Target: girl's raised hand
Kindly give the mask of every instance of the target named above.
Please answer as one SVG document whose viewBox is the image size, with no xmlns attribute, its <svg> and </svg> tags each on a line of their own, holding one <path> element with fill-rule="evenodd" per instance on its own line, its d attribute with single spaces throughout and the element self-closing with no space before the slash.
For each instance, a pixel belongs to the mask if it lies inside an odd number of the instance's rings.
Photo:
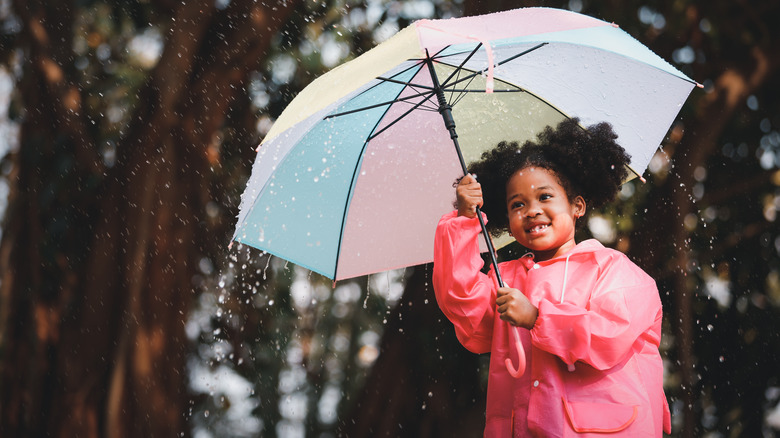
<svg viewBox="0 0 780 438">
<path fill-rule="evenodd" d="M 472 218 L 476 217 L 476 208 L 483 205 L 481 186 L 472 175 L 466 174 L 459 183 L 456 188 L 458 215 Z"/>
<path fill-rule="evenodd" d="M 538 310 L 527 298 L 522 292 L 517 289 L 506 287 L 502 287 L 497 290 L 497 296 L 496 303 L 500 315 L 500 319 L 508 322 L 513 325 L 523 327 L 530 330 L 535 324 L 538 314 Z"/>
</svg>

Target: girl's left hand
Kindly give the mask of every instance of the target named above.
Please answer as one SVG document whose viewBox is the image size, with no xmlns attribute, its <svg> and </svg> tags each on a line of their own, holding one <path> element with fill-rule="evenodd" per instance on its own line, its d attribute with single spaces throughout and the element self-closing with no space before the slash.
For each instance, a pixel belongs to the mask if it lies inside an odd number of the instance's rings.
<svg viewBox="0 0 780 438">
<path fill-rule="evenodd" d="M 508 322 L 513 325 L 523 327 L 530 330 L 534 325 L 538 315 L 538 310 L 527 298 L 522 292 L 517 289 L 506 287 L 498 288 L 496 303 L 500 315 L 500 319 Z"/>
</svg>

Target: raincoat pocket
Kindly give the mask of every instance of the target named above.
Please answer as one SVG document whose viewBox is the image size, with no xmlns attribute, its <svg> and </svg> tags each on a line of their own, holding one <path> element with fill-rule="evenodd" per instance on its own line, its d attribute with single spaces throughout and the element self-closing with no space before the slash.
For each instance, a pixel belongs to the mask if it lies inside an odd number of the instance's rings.
<svg viewBox="0 0 780 438">
<path fill-rule="evenodd" d="M 616 433 L 624 430 L 630 426 L 638 416 L 639 406 L 631 406 L 619 404 L 609 403 L 571 402 L 562 397 L 566 416 L 570 425 L 575 432 L 580 433 Z"/>
</svg>

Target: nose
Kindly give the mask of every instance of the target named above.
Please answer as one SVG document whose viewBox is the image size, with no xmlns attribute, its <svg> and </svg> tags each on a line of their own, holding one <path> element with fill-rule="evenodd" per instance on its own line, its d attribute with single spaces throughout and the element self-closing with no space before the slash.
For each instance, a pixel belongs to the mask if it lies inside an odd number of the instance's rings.
<svg viewBox="0 0 780 438">
<path fill-rule="evenodd" d="M 537 202 L 533 202 L 529 204 L 528 204 L 526 208 L 525 215 L 530 218 L 535 217 L 541 214 L 541 209 Z"/>
</svg>

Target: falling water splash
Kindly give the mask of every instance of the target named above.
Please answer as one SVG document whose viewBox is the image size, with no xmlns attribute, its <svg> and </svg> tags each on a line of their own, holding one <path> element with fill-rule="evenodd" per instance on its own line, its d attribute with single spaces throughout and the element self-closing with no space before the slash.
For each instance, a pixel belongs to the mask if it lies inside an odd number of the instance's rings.
<svg viewBox="0 0 780 438">
<path fill-rule="evenodd" d="M 266 280 L 267 278 L 267 270 L 270 264 L 270 263 L 272 256 L 269 252 L 268 255 L 268 257 L 266 265 L 264 269 L 263 270 L 263 280 Z"/>
<path fill-rule="evenodd" d="M 366 293 L 366 295 L 363 304 L 363 308 L 366 309 L 367 309 L 367 302 L 369 298 L 370 292 L 370 276 L 371 275 L 367 276 Z"/>
</svg>

